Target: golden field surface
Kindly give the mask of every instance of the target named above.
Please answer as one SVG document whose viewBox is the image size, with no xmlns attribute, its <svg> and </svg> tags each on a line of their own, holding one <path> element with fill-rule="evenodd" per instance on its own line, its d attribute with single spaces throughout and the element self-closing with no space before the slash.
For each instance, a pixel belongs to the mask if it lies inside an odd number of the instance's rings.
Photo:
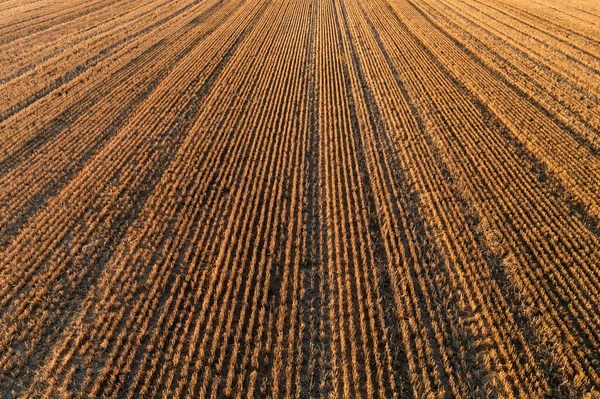
<svg viewBox="0 0 600 399">
<path fill-rule="evenodd" d="M 589 0 L 0 0 L 0 398 L 247 398 L 600 398 L 600 2 Z"/>
</svg>

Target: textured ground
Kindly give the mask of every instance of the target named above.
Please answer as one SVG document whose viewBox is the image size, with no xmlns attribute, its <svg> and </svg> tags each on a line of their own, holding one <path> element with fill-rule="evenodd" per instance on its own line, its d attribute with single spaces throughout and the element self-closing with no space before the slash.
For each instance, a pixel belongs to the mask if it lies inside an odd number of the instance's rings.
<svg viewBox="0 0 600 399">
<path fill-rule="evenodd" d="M 351 398 L 600 397 L 600 5 L 594 0 L 8 0 L 0 0 L 0 397 L 342 397 Z"/>
</svg>

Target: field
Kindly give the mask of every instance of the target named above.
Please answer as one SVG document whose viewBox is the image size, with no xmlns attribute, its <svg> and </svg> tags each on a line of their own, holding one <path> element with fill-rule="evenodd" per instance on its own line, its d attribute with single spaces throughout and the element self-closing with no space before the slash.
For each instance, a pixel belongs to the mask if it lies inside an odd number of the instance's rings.
<svg viewBox="0 0 600 399">
<path fill-rule="evenodd" d="M 349 398 L 600 398 L 600 2 L 585 0 L 0 0 L 0 397 Z"/>
</svg>

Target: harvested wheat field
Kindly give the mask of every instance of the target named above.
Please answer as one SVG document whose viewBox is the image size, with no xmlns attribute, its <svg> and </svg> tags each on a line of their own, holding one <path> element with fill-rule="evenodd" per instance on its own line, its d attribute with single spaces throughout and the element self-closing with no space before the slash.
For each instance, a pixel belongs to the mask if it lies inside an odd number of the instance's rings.
<svg viewBox="0 0 600 399">
<path fill-rule="evenodd" d="M 455 398 L 600 398 L 600 2 L 589 0 L 0 0 L 0 398 Z"/>
</svg>

